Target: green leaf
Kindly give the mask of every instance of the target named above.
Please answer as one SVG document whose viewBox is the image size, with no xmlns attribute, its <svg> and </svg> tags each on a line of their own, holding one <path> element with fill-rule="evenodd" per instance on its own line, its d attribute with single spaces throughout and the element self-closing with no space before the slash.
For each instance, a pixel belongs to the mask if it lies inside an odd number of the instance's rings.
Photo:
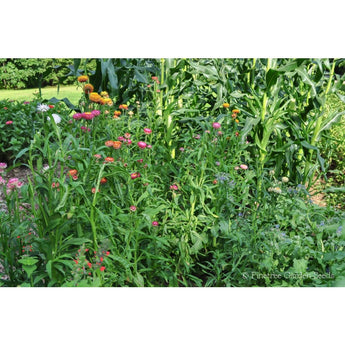
<svg viewBox="0 0 345 345">
<path fill-rule="evenodd" d="M 17 261 L 23 265 L 27 266 L 34 265 L 39 261 L 36 258 L 32 257 L 25 257 Z"/>
<path fill-rule="evenodd" d="M 269 89 L 274 85 L 275 85 L 280 74 L 280 72 L 276 70 L 270 69 L 269 69 L 266 75 L 266 85 L 267 89 Z"/>
<path fill-rule="evenodd" d="M 299 273 L 305 273 L 307 269 L 307 267 L 308 261 L 305 259 L 294 259 L 293 262 L 293 268 L 294 272 Z"/>
</svg>

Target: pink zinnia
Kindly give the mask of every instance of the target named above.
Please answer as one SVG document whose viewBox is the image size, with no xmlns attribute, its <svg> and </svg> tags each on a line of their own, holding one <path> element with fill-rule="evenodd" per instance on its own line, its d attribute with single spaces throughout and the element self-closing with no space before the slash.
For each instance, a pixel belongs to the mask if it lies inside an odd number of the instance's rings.
<svg viewBox="0 0 345 345">
<path fill-rule="evenodd" d="M 7 125 L 13 124 L 13 121 L 7 121 L 6 124 Z"/>
<path fill-rule="evenodd" d="M 213 128 L 217 129 L 221 128 L 221 124 L 217 122 L 214 122 L 212 125 Z"/>
<path fill-rule="evenodd" d="M 152 132 L 152 130 L 148 128 L 144 128 L 145 135 L 146 134 L 151 134 Z"/>
<path fill-rule="evenodd" d="M 145 143 L 146 142 L 140 141 L 136 144 L 140 147 L 139 148 L 143 149 L 148 145 Z"/>
<path fill-rule="evenodd" d="M 152 224 L 152 226 L 157 226 L 160 224 L 156 221 L 153 221 Z"/>
</svg>

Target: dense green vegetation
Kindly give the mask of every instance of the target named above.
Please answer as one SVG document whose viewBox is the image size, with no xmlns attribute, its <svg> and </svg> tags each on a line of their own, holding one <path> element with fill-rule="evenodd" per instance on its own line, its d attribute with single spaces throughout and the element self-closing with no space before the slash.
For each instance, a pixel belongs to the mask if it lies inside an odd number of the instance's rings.
<svg viewBox="0 0 345 345">
<path fill-rule="evenodd" d="M 1 179 L 3 206 L 0 212 L 0 261 L 3 267 L 1 285 L 9 286 L 345 286 L 344 248 L 345 242 L 343 203 L 338 209 L 330 196 L 326 208 L 315 203 L 310 192 L 316 180 L 325 179 L 339 196 L 343 194 L 342 129 L 344 111 L 344 77 L 339 71 L 344 60 L 335 59 L 95 59 L 94 69 L 90 71 L 81 59 L 75 59 L 70 70 L 81 90 L 79 101 L 36 98 L 27 103 L 0 101 L 1 159 Z M 30 177 L 26 183 L 9 175 L 16 165 L 30 168 Z"/>
</svg>

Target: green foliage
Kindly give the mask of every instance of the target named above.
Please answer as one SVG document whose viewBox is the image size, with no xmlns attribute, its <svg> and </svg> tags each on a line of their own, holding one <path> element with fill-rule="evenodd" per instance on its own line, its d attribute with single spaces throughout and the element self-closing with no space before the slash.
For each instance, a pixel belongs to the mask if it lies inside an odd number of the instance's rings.
<svg viewBox="0 0 345 345">
<path fill-rule="evenodd" d="M 134 59 L 76 59 L 70 66 L 70 76 L 88 75 L 101 98 L 96 103 L 89 94 L 82 93 L 78 106 L 52 98 L 55 107 L 39 111 L 37 101 L 27 104 L 5 102 L 1 108 L 1 126 L 6 136 L 0 142 L 6 155 L 2 159 L 25 162 L 31 173 L 27 183 L 11 185 L 8 174 L 10 169 L 2 169 L 1 196 L 5 203 L 0 214 L 0 259 L 4 270 L 1 283 L 8 286 L 318 286 L 335 286 L 343 284 L 345 268 L 342 262 L 344 246 L 343 213 L 330 207 L 322 208 L 312 203 L 310 193 L 304 184 L 315 170 L 328 168 L 320 142 L 326 139 L 330 129 L 340 118 L 342 111 L 339 107 L 326 113 L 325 100 L 340 86 L 330 82 L 335 65 L 332 60 L 292 59 L 166 59 L 156 60 Z M 61 116 L 61 122 L 54 122 L 53 113 Z M 101 91 L 108 91 L 111 101 L 104 102 L 107 96 Z M 91 72 L 88 66 L 92 61 L 95 67 Z M 4 123 L 13 119 L 12 128 Z M 334 74 L 334 79 L 343 80 Z"/>
<path fill-rule="evenodd" d="M 60 58 L 56 59 L 40 58 L 18 59 L 10 58 L 12 59 L 0 58 L 0 89 L 18 89 L 42 87 L 48 85 L 70 84 L 74 79 L 71 77 L 65 77 L 69 70 L 67 67 L 73 63 L 73 59 L 64 59 Z"/>
</svg>

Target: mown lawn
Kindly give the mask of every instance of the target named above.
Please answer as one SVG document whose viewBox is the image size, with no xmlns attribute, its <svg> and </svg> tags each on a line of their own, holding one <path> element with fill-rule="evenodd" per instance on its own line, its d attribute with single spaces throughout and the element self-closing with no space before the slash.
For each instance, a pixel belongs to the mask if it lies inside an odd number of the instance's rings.
<svg viewBox="0 0 345 345">
<path fill-rule="evenodd" d="M 78 89 L 76 85 L 71 86 L 61 86 L 58 93 L 57 86 L 51 87 L 46 87 L 41 89 L 42 93 L 42 97 L 45 99 L 49 99 L 55 97 L 58 99 L 68 98 L 72 104 L 77 104 L 80 98 L 82 92 L 81 88 Z M 4 100 L 8 99 L 9 100 L 28 101 L 32 100 L 39 91 L 37 87 L 36 89 L 10 90 L 0 90 L 0 100 Z"/>
</svg>

